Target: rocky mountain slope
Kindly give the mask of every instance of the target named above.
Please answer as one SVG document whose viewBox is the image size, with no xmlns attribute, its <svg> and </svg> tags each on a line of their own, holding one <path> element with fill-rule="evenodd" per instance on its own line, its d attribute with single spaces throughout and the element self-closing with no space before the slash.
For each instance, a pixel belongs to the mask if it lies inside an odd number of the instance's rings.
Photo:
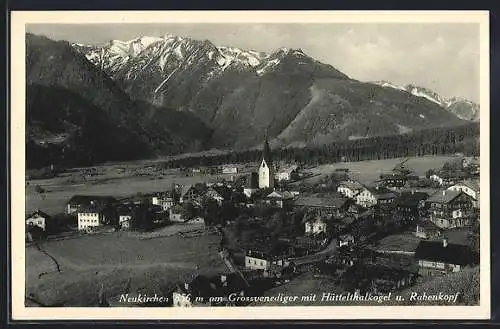
<svg viewBox="0 0 500 329">
<path fill-rule="evenodd" d="M 37 166 L 64 162 L 89 163 L 100 161 L 133 159 L 150 156 L 156 153 L 171 154 L 205 148 L 204 141 L 210 138 L 211 132 L 202 121 L 189 113 L 183 113 L 132 100 L 105 72 L 96 67 L 66 42 L 56 42 L 46 38 L 29 34 L 26 38 L 27 64 L 27 124 L 28 166 Z"/>
<path fill-rule="evenodd" d="M 407 92 L 415 96 L 424 98 L 441 106 L 461 119 L 471 121 L 480 121 L 480 109 L 479 104 L 473 102 L 464 98 L 454 97 L 447 99 L 441 96 L 437 93 L 427 88 L 416 86 L 411 84 L 404 86 L 398 86 L 386 81 L 379 81 L 373 83 L 383 87 L 390 88 Z"/>
<path fill-rule="evenodd" d="M 205 122 L 214 132 L 210 142 L 212 147 L 228 147 L 239 149 L 260 145 L 266 130 L 273 139 L 272 143 L 284 146 L 294 145 L 298 146 L 322 144 L 341 139 L 353 139 L 397 133 L 403 133 L 424 128 L 450 126 L 464 124 L 462 120 L 433 101 L 404 91 L 354 80 L 329 65 L 319 62 L 298 49 L 281 48 L 271 54 L 228 47 L 218 47 L 210 42 L 168 35 L 160 38 L 143 37 L 127 41 L 114 40 L 102 45 L 90 45 L 72 44 L 75 49 L 85 55 L 87 59 L 111 77 L 131 98 L 193 114 Z"/>
</svg>

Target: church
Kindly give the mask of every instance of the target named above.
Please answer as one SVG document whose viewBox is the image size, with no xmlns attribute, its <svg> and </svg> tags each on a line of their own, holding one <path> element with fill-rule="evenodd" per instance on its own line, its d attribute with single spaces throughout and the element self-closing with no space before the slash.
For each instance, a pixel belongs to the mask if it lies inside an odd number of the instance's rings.
<svg viewBox="0 0 500 329">
<path fill-rule="evenodd" d="M 267 188 L 274 188 L 274 171 L 271 156 L 271 152 L 268 141 L 267 134 L 266 135 L 263 150 L 261 163 L 259 167 L 258 174 L 258 186 L 260 189 Z"/>
</svg>

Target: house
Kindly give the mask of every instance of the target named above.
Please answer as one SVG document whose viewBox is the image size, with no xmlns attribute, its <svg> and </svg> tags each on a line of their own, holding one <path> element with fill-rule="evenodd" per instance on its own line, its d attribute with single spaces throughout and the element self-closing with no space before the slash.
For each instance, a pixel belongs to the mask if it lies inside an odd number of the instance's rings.
<svg viewBox="0 0 500 329">
<path fill-rule="evenodd" d="M 430 220 L 440 228 L 453 228 L 462 227 L 471 224 L 472 206 L 472 198 L 468 195 L 461 191 L 449 190 L 442 190 L 433 194 L 427 199 L 428 215 Z"/>
<path fill-rule="evenodd" d="M 385 187 L 389 188 L 390 189 L 397 190 L 405 187 L 408 181 L 414 181 L 418 180 L 418 176 L 399 173 L 394 172 L 390 174 L 384 174 L 380 175 L 380 179 Z"/>
<path fill-rule="evenodd" d="M 305 225 L 305 234 L 308 235 L 313 235 L 318 234 L 323 232 L 326 233 L 327 231 L 328 225 L 327 221 L 324 217 L 320 216 L 311 216 L 305 215 L 303 221 L 302 221 Z"/>
<path fill-rule="evenodd" d="M 248 198 L 249 198 L 258 190 L 259 186 L 259 178 L 258 173 L 254 172 L 253 172 L 247 176 L 246 182 L 243 191 L 244 195 Z"/>
<path fill-rule="evenodd" d="M 120 229 L 125 230 L 126 230 L 130 229 L 131 225 L 132 215 L 132 211 L 130 208 L 126 207 L 122 207 L 117 211 L 118 215 L 118 221 Z"/>
<path fill-rule="evenodd" d="M 205 225 L 205 221 L 204 218 L 197 216 L 198 217 L 194 217 L 185 221 L 185 223 L 189 224 L 198 225 Z"/>
<path fill-rule="evenodd" d="M 436 173 L 432 174 L 429 178 L 433 181 L 437 183 L 442 186 L 445 185 L 445 186 L 452 185 L 467 178 L 467 174 L 465 172 L 459 171 L 443 171 Z"/>
<path fill-rule="evenodd" d="M 477 260 L 476 256 L 469 246 L 449 243 L 445 237 L 442 241 L 433 241 L 421 240 L 415 251 L 415 258 L 418 262 L 422 274 L 458 272 L 465 266 L 474 264 Z"/>
<path fill-rule="evenodd" d="M 281 168 L 275 175 L 275 179 L 278 181 L 289 181 L 293 179 L 298 167 L 297 165 L 291 165 Z"/>
<path fill-rule="evenodd" d="M 189 202 L 199 205 L 202 201 L 204 196 L 208 189 L 208 188 L 205 184 L 199 183 L 198 184 L 185 186 L 181 189 L 180 203 L 184 203 Z"/>
<path fill-rule="evenodd" d="M 214 186 L 209 186 L 203 196 L 204 198 L 209 199 L 215 200 L 220 206 L 225 199 L 223 195 L 222 194 L 226 191 L 222 192 L 223 188 L 221 187 L 217 188 Z M 226 192 L 226 196 L 227 198 L 227 194 Z"/>
<path fill-rule="evenodd" d="M 392 204 L 396 197 L 394 193 L 388 189 L 384 187 L 376 185 L 378 186 L 368 186 L 364 187 L 362 191 L 355 196 L 356 203 L 364 207 L 371 207 L 377 205 L 383 205 Z"/>
<path fill-rule="evenodd" d="M 118 201 L 114 197 L 110 196 L 103 196 L 81 195 L 75 195 L 66 203 L 66 210 L 67 214 L 77 213 L 81 208 L 90 206 L 91 204 L 105 206 L 109 206 L 114 204 Z"/>
<path fill-rule="evenodd" d="M 348 246 L 352 245 L 355 241 L 354 236 L 350 234 L 343 234 L 345 235 L 341 235 L 338 240 L 338 247 Z"/>
<path fill-rule="evenodd" d="M 243 278 L 237 273 L 225 273 L 219 275 L 211 276 L 197 275 L 191 282 L 187 282 L 182 285 L 177 285 L 176 289 L 172 292 L 172 307 L 228 306 L 243 306 L 240 302 L 235 300 L 237 296 L 245 296 L 247 288 L 248 288 Z"/>
<path fill-rule="evenodd" d="M 95 227 L 97 227 L 104 224 L 105 219 L 106 221 L 105 210 L 105 206 L 93 204 L 90 205 L 79 210 L 77 215 L 78 221 L 78 230 L 91 230 Z"/>
<path fill-rule="evenodd" d="M 238 172 L 238 168 L 236 166 L 232 165 L 227 165 L 222 167 L 222 173 L 225 174 L 237 174 Z"/>
<path fill-rule="evenodd" d="M 289 205 L 291 205 L 294 198 L 293 194 L 287 191 L 282 192 L 280 191 L 273 191 L 265 197 L 265 202 L 273 206 L 277 206 L 279 208 L 284 208 L 288 206 Z"/>
<path fill-rule="evenodd" d="M 50 216 L 47 214 L 38 209 L 31 214 L 26 217 L 26 225 L 28 225 L 28 227 L 37 226 L 43 230 L 43 231 L 47 231 L 46 230 L 47 221 L 50 220 Z"/>
<path fill-rule="evenodd" d="M 264 275 L 268 275 L 273 266 L 285 267 L 289 265 L 288 255 L 282 251 L 268 250 L 264 251 L 256 249 L 247 250 L 245 254 L 245 268 L 249 269 L 258 270 L 264 270 Z"/>
<path fill-rule="evenodd" d="M 336 195 L 328 195 L 324 196 L 316 195 L 312 195 L 308 196 L 299 196 L 294 202 L 294 208 L 303 208 L 307 210 L 315 210 L 322 214 L 331 214 L 337 216 L 341 214 L 346 210 L 347 204 L 347 199 L 343 197 Z"/>
<path fill-rule="evenodd" d="M 171 192 L 165 192 L 163 193 L 157 193 L 153 194 L 152 199 L 152 204 L 155 205 L 162 206 L 160 207 L 164 210 L 162 211 L 167 211 L 169 209 L 175 204 L 175 200 Z"/>
<path fill-rule="evenodd" d="M 271 152 L 268 141 L 267 134 L 266 135 L 263 150 L 261 163 L 258 170 L 258 178 L 259 176 L 258 187 L 261 188 L 274 188 L 274 170 L 271 156 Z"/>
<path fill-rule="evenodd" d="M 344 181 L 339 183 L 337 187 L 337 192 L 338 192 L 348 198 L 353 198 L 359 193 L 363 190 L 363 185 L 356 181 L 351 180 L 347 181 Z"/>
<path fill-rule="evenodd" d="M 479 180 L 475 179 L 477 180 L 467 180 L 460 182 L 457 183 L 449 187 L 448 190 L 459 191 L 461 191 L 470 196 L 473 200 L 473 207 L 475 208 L 479 208 L 480 194 L 480 184 Z"/>
<path fill-rule="evenodd" d="M 185 222 L 187 219 L 185 213 L 185 211 L 183 207 L 179 205 L 175 205 L 169 209 L 169 220 L 172 222 Z"/>
<path fill-rule="evenodd" d="M 428 220 L 417 220 L 416 225 L 414 233 L 415 236 L 421 239 L 433 239 L 441 236 L 441 232 L 438 226 L 435 225 L 435 224 Z"/>
<path fill-rule="evenodd" d="M 420 216 L 425 206 L 425 201 L 429 196 L 426 192 L 420 192 L 412 191 L 403 193 L 395 199 L 394 204 L 395 204 L 397 213 L 407 218 L 416 219 Z"/>
</svg>

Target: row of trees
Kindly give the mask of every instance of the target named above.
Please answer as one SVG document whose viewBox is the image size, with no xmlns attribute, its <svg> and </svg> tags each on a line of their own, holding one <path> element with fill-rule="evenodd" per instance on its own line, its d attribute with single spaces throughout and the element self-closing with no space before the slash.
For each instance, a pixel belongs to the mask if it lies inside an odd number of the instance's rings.
<svg viewBox="0 0 500 329">
<path fill-rule="evenodd" d="M 470 156 L 479 154 L 479 123 L 471 123 L 456 127 L 427 129 L 406 134 L 374 137 L 363 139 L 336 142 L 315 148 L 290 148 L 276 149 L 272 151 L 272 156 L 276 161 L 293 162 L 304 164 L 313 165 L 336 162 L 347 161 L 377 160 L 390 158 L 416 156 L 453 154 L 460 152 Z M 173 160 L 163 163 L 164 168 L 171 168 L 201 166 L 214 166 L 227 163 L 256 162 L 260 160 L 262 150 L 249 150 L 241 152 L 231 152 L 224 154 L 212 156 L 196 156 Z"/>
</svg>

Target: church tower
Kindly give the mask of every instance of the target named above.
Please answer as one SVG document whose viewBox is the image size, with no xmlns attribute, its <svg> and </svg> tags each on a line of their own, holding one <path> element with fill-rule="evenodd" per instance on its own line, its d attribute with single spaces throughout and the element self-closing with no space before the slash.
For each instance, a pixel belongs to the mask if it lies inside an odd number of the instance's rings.
<svg viewBox="0 0 500 329">
<path fill-rule="evenodd" d="M 262 158 L 258 173 L 259 179 L 259 188 L 274 188 L 274 173 L 271 156 L 271 151 L 269 145 L 267 135 L 267 131 L 266 133 L 265 140 L 263 149 Z"/>
</svg>

